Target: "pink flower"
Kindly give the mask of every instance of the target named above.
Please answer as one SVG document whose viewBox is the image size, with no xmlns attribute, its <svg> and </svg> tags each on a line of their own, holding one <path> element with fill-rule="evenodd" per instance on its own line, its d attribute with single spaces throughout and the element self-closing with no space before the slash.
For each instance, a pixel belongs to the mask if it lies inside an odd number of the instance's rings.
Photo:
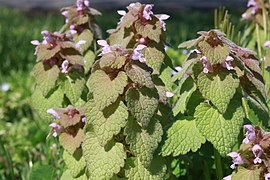
<svg viewBox="0 0 270 180">
<path fill-rule="evenodd" d="M 269 40 L 265 42 L 264 45 L 265 47 L 270 48 L 270 41 Z"/>
<path fill-rule="evenodd" d="M 234 159 L 233 160 L 232 162 L 234 163 L 230 166 L 232 169 L 236 169 L 235 168 L 236 165 L 240 165 L 244 163 L 242 158 L 239 153 L 235 152 L 232 152 L 226 155 L 229 156 Z"/>
<path fill-rule="evenodd" d="M 191 53 L 196 52 L 194 53 L 200 54 L 202 53 L 198 50 L 196 49 L 192 50 L 191 49 Z"/>
<path fill-rule="evenodd" d="M 45 37 L 43 37 L 43 41 L 42 44 L 46 44 L 49 43 L 52 47 L 55 43 L 55 41 L 50 32 L 46 30 L 44 30 L 40 33 Z"/>
<path fill-rule="evenodd" d="M 151 18 L 152 20 L 151 15 L 153 15 L 153 14 L 152 10 L 151 12 L 153 5 L 148 4 L 144 7 L 143 14 L 143 18 L 146 20 L 151 20 Z"/>
<path fill-rule="evenodd" d="M 62 66 L 62 71 L 60 72 L 64 73 L 68 73 L 69 60 L 68 62 L 68 60 L 64 60 L 62 63 L 61 68 Z"/>
<path fill-rule="evenodd" d="M 145 63 L 145 58 L 143 58 L 142 50 L 147 47 L 147 46 L 140 44 L 133 50 L 132 59 L 134 60 L 138 60 L 143 63 L 144 61 Z"/>
<path fill-rule="evenodd" d="M 88 42 L 84 40 L 80 40 L 75 44 L 75 48 L 79 50 L 80 51 L 82 51 L 81 45 L 85 44 Z"/>
<path fill-rule="evenodd" d="M 231 180 L 231 175 L 227 175 L 229 176 L 224 177 L 222 180 Z"/>
<path fill-rule="evenodd" d="M 265 180 L 270 180 L 270 173 L 267 173 L 265 176 Z"/>
<path fill-rule="evenodd" d="M 56 137 L 57 137 L 57 135 L 61 133 L 61 131 L 62 133 L 64 129 L 58 124 L 54 122 L 55 123 L 51 123 L 49 126 L 53 128 L 53 136 Z"/>
<path fill-rule="evenodd" d="M 261 156 L 263 151 L 262 151 L 261 147 L 257 144 L 253 146 L 252 151 L 255 157 L 254 161 L 253 159 L 254 164 L 260 163 L 263 161 L 260 159 L 260 155 Z"/>
<path fill-rule="evenodd" d="M 165 30 L 166 32 L 166 23 L 163 21 L 166 20 L 171 16 L 165 14 L 161 14 L 159 17 L 160 22 L 164 32 Z"/>
<path fill-rule="evenodd" d="M 227 56 L 223 62 L 222 65 L 224 67 L 228 69 L 226 70 L 233 70 L 234 68 L 232 64 L 232 61 L 235 59 L 233 57 L 229 56 Z"/>
<path fill-rule="evenodd" d="M 173 97 L 174 95 L 174 93 L 170 92 L 167 91 L 166 93 L 166 97 Z"/>
<path fill-rule="evenodd" d="M 86 117 L 83 117 L 82 120 L 83 123 L 86 123 Z"/>
<path fill-rule="evenodd" d="M 102 51 L 98 56 L 101 56 L 107 53 L 111 52 L 111 48 L 105 40 L 98 40 L 97 43 L 101 46 L 103 46 Z"/>
<path fill-rule="evenodd" d="M 212 67 L 207 57 L 206 56 L 202 56 L 200 59 L 201 62 L 202 60 L 203 66 L 203 71 L 204 73 L 208 73 L 212 71 Z"/>
<path fill-rule="evenodd" d="M 48 108 L 47 113 L 52 115 L 54 119 L 59 119 L 61 116 L 53 109 L 49 109 Z"/>
<path fill-rule="evenodd" d="M 247 6 L 247 7 L 256 6 L 257 6 L 257 2 L 256 4 L 255 0 L 249 0 Z"/>
<path fill-rule="evenodd" d="M 247 144 L 248 143 L 251 141 L 254 141 L 256 137 L 256 135 L 254 129 L 252 125 L 244 125 L 244 127 L 247 131 L 245 135 L 246 136 L 244 140 L 243 139 L 243 143 Z"/>
<path fill-rule="evenodd" d="M 70 24 L 70 33 L 73 35 L 77 33 L 76 26 L 72 24 L 71 26 Z"/>
<path fill-rule="evenodd" d="M 84 0 L 84 5 L 88 7 L 89 7 L 90 2 L 88 1 L 90 0 Z"/>
</svg>

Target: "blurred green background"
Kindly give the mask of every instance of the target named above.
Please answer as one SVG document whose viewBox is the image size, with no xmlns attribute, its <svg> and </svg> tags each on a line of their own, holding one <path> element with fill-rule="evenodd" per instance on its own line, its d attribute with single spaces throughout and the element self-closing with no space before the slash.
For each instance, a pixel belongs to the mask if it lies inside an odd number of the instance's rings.
<svg viewBox="0 0 270 180">
<path fill-rule="evenodd" d="M 53 32 L 59 30 L 64 23 L 64 19 L 59 12 L 42 12 L 38 11 L 32 12 L 22 12 L 18 10 L 8 8 L 0 7 L 0 106 L 0 179 L 29 179 L 29 174 L 32 169 L 42 165 L 51 165 L 55 171 L 56 177 L 60 177 L 64 166 L 61 154 L 61 149 L 54 138 L 45 139 L 50 129 L 49 130 L 48 124 L 42 121 L 38 115 L 32 110 L 30 98 L 35 84 L 32 72 L 31 73 L 35 60 L 34 51 L 35 47 L 29 41 L 42 39 L 40 32 L 45 29 Z M 178 44 L 186 40 L 197 37 L 196 32 L 203 30 L 208 30 L 214 27 L 214 9 L 207 10 L 190 10 L 168 13 L 171 17 L 166 21 L 167 25 L 167 42 L 170 47 L 168 51 L 169 56 L 173 59 L 175 66 L 185 58 L 186 51 L 177 49 Z M 119 17 L 116 12 L 108 11 L 103 11 L 103 16 L 98 17 L 98 21 L 103 31 L 116 27 Z M 234 11 L 232 18 L 233 22 L 240 18 L 240 11 Z M 105 39 L 108 34 L 104 33 L 103 38 Z"/>
</svg>

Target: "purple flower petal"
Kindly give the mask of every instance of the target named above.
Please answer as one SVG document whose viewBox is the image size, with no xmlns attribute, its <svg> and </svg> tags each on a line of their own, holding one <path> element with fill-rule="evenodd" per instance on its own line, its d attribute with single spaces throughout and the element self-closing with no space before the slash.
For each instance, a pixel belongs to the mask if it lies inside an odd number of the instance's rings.
<svg viewBox="0 0 270 180">
<path fill-rule="evenodd" d="M 264 45 L 265 47 L 270 48 L 270 41 L 269 40 L 265 42 Z"/>
<path fill-rule="evenodd" d="M 59 119 L 60 117 L 60 115 L 53 109 L 49 109 L 48 108 L 47 113 L 52 115 L 54 119 Z"/>
<path fill-rule="evenodd" d="M 152 19 L 151 16 L 153 13 L 151 10 L 152 10 L 153 5 L 148 4 L 144 7 L 143 14 L 143 18 L 146 20 L 151 20 Z"/>
</svg>

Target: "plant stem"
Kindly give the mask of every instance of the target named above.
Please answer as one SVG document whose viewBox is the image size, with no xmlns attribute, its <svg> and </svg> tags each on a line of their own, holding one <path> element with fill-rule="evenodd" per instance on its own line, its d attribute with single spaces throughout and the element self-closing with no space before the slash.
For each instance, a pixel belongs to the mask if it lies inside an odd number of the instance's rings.
<svg viewBox="0 0 270 180">
<path fill-rule="evenodd" d="M 204 179 L 207 180 L 211 180 L 211 177 L 209 167 L 206 160 L 203 161 L 203 165 Z"/>
<path fill-rule="evenodd" d="M 223 178 L 223 173 L 222 166 L 221 157 L 218 151 L 214 148 L 214 156 L 215 160 L 216 174 L 217 179 L 220 180 Z"/>
<path fill-rule="evenodd" d="M 0 149 L 4 154 L 5 158 L 6 157 L 10 172 L 11 179 L 15 179 L 15 177 L 13 167 L 13 163 L 10 155 L 7 149 L 6 149 L 4 144 L 0 136 Z"/>
</svg>

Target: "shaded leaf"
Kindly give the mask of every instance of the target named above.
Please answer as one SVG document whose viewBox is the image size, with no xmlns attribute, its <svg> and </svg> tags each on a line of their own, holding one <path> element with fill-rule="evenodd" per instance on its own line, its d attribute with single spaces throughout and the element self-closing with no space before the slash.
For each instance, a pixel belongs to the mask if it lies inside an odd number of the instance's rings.
<svg viewBox="0 0 270 180">
<path fill-rule="evenodd" d="M 158 95 L 155 89 L 150 89 L 146 88 L 142 87 L 144 88 L 136 89 L 132 88 L 127 91 L 126 96 L 127 106 L 131 113 L 135 118 L 138 123 L 143 127 L 145 128 L 147 127 L 149 122 L 155 113 L 158 106 Z"/>
<path fill-rule="evenodd" d="M 108 141 L 112 139 L 113 135 L 117 135 L 120 131 L 126 124 L 128 116 L 128 113 L 127 108 L 122 101 L 120 103 L 119 101 L 113 104 L 106 108 L 102 111 L 98 110 L 98 109 L 93 101 L 89 101 L 86 105 L 86 110 L 87 124 L 91 124 L 93 127 L 96 137 L 98 140 L 101 146 L 105 146 L 105 145 Z"/>
<path fill-rule="evenodd" d="M 148 168 L 150 165 L 153 158 L 153 155 L 155 151 L 158 146 L 158 144 L 161 140 L 163 132 L 162 127 L 158 120 L 154 118 L 151 120 L 147 129 L 142 129 L 136 122 L 133 118 L 129 118 L 127 125 L 124 132 L 126 136 L 126 142 L 130 145 L 130 149 L 133 154 L 139 159 L 142 165 Z"/>
<path fill-rule="evenodd" d="M 84 174 L 85 166 L 86 168 L 86 163 L 84 157 L 82 155 L 82 151 L 83 150 L 79 149 L 72 155 L 70 154 L 66 151 L 64 151 L 63 156 L 63 158 L 69 170 L 69 171 L 73 178 L 75 178 L 81 175 L 82 174 Z"/>
<path fill-rule="evenodd" d="M 60 70 L 56 65 L 52 66 L 51 68 L 47 67 L 41 62 L 38 62 L 34 67 L 34 75 L 36 79 L 36 82 L 38 87 L 42 92 L 43 96 L 47 96 L 48 94 L 56 85 L 57 80 L 59 76 Z"/>
<path fill-rule="evenodd" d="M 160 74 L 160 72 L 161 66 L 164 60 L 165 56 L 163 52 L 163 51 L 160 50 L 155 48 L 156 47 L 146 47 L 148 48 L 144 48 L 143 51 L 144 57 L 146 61 L 146 64 L 154 70 L 153 74 Z"/>
<path fill-rule="evenodd" d="M 120 168 L 124 166 L 126 157 L 126 153 L 125 153 L 123 145 L 120 143 L 114 142 L 112 141 L 108 143 L 105 147 L 100 146 L 100 144 L 98 140 L 95 136 L 93 132 L 87 132 L 82 146 L 87 165 L 88 171 L 90 172 L 89 177 L 89 179 L 108 179 L 112 177 L 112 176 L 120 171 Z"/>
</svg>

